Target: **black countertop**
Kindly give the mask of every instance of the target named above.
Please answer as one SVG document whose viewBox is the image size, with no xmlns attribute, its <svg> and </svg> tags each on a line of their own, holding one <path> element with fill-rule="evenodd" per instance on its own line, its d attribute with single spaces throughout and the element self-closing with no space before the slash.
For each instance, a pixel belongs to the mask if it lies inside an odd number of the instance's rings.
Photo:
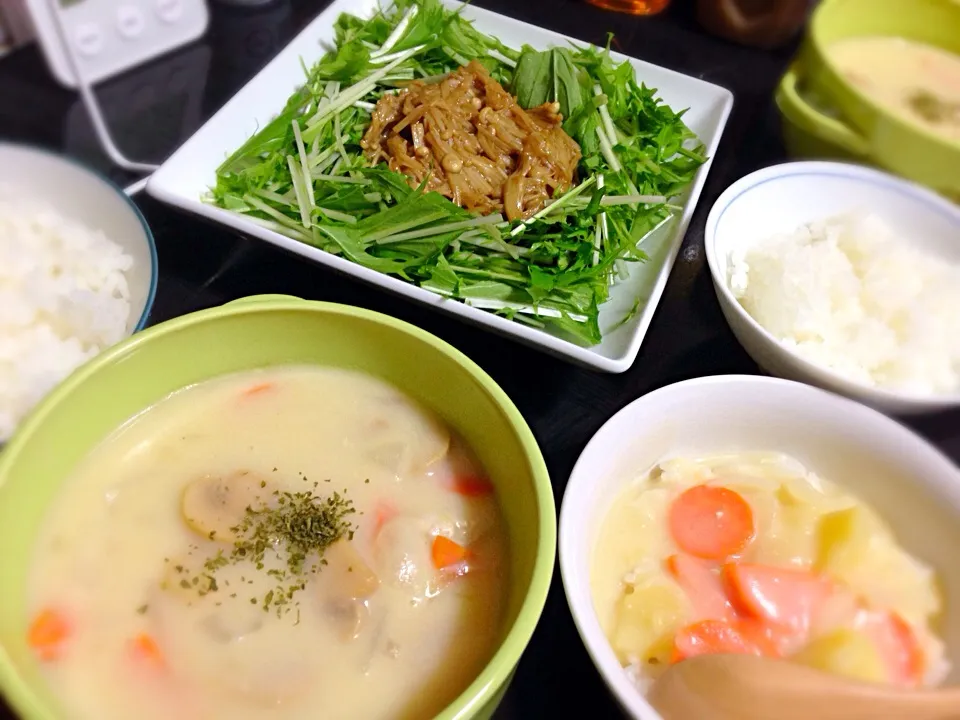
<svg viewBox="0 0 960 720">
<path fill-rule="evenodd" d="M 613 30 L 616 50 L 724 86 L 735 94 L 735 106 L 681 252 L 637 360 L 628 372 L 615 376 L 581 369 L 280 251 L 176 212 L 142 195 L 136 198 L 155 234 L 161 263 L 158 292 L 151 324 L 251 294 L 278 292 L 365 307 L 414 323 L 448 341 L 480 364 L 514 400 L 538 438 L 551 474 L 558 507 L 572 465 L 592 434 L 615 412 L 634 399 L 664 385 L 697 376 L 760 372 L 731 335 L 717 305 L 703 251 L 704 221 L 713 202 L 730 183 L 753 170 L 785 159 L 772 92 L 794 49 L 768 52 L 743 48 L 704 34 L 692 20 L 689 0 L 676 0 L 669 12 L 650 18 L 619 16 L 573 0 L 476 0 L 477 5 L 601 46 Z M 98 94 L 117 143 L 130 158 L 160 162 L 210 116 L 327 4 L 321 0 L 277 0 L 263 7 L 248 10 L 213 4 L 211 25 L 203 40 L 100 87 Z M 594 719 L 618 714 L 576 633 L 557 572 L 544 614 L 497 718 L 567 717 L 575 707 Z M 123 186 L 137 178 L 112 166 L 99 149 L 78 96 L 54 84 L 36 47 L 28 47 L 0 60 L 0 139 L 19 140 L 63 151 L 89 163 Z M 911 421 L 911 425 L 960 462 L 960 412 Z M 0 718 L 10 715 L 0 704 Z"/>
</svg>

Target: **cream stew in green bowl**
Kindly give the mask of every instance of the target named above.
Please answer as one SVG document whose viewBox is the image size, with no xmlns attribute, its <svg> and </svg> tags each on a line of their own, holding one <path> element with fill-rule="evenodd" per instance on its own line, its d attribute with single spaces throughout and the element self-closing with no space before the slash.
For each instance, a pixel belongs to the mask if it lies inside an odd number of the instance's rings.
<svg viewBox="0 0 960 720">
<path fill-rule="evenodd" d="M 785 138 L 792 153 L 808 156 L 836 156 L 866 161 L 923 184 L 954 199 L 960 199 L 960 57 L 960 3 L 956 0 L 822 0 L 813 14 L 801 52 L 780 83 L 775 97 L 785 121 Z"/>
<path fill-rule="evenodd" d="M 364 310 L 282 297 L 260 297 L 187 316 L 146 331 L 78 370 L 33 414 L 0 458 L 0 535 L 12 561 L 0 568 L 6 601 L 0 615 L 0 686 L 15 709 L 26 719 L 239 718 L 486 718 L 493 712 L 540 615 L 552 573 L 556 530 L 552 491 L 538 445 L 513 404 L 483 371 L 445 343 L 407 324 Z"/>
</svg>

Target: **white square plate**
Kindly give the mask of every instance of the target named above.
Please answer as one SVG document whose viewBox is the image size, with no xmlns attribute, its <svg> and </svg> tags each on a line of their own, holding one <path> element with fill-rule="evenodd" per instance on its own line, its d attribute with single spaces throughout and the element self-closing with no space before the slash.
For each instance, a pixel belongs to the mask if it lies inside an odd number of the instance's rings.
<svg viewBox="0 0 960 720">
<path fill-rule="evenodd" d="M 626 371 L 633 364 L 662 293 L 698 200 L 711 162 L 702 166 L 690 188 L 679 200 L 684 210 L 643 243 L 650 260 L 644 264 L 631 263 L 631 274 L 612 289 L 610 299 L 601 308 L 600 321 L 603 343 L 586 348 L 564 338 L 443 297 L 399 279 L 387 276 L 264 228 L 235 213 L 202 202 L 201 197 L 216 182 L 216 169 L 233 151 L 273 118 L 304 79 L 301 58 L 310 66 L 334 41 L 333 23 L 343 11 L 363 17 L 373 15 L 378 0 L 335 0 L 152 175 L 146 190 L 157 199 L 261 239 L 339 271 L 440 309 L 565 359 L 604 371 L 617 373 Z M 674 109 L 690 108 L 683 118 L 705 145 L 711 159 L 715 153 L 734 100 L 730 92 L 722 87 L 651 64 L 613 53 L 615 61 L 630 60 L 638 79 L 654 89 Z M 463 14 L 480 30 L 517 49 L 525 43 L 537 49 L 565 45 L 571 38 L 468 5 Z M 627 322 L 618 324 L 641 297 L 641 310 Z M 461 4 L 446 2 L 453 8 Z"/>
</svg>

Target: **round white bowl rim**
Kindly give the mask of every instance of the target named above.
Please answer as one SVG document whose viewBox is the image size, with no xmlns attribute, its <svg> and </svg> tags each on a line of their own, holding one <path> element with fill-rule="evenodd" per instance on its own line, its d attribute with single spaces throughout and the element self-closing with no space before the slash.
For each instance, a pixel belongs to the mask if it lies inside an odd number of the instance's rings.
<svg viewBox="0 0 960 720">
<path fill-rule="evenodd" d="M 748 313 L 734 296 L 719 268 L 715 238 L 716 230 L 724 213 L 740 196 L 761 185 L 778 180 L 799 175 L 814 175 L 840 177 L 859 182 L 882 186 L 909 197 L 956 222 L 960 232 L 960 208 L 931 190 L 913 182 L 876 169 L 849 163 L 825 161 L 793 161 L 766 167 L 748 174 L 731 184 L 716 200 L 709 213 L 705 228 L 705 254 L 715 287 L 725 298 L 736 313 L 752 330 L 798 363 L 806 373 L 813 376 L 822 375 L 838 387 L 848 388 L 851 393 L 873 398 L 884 404 L 905 403 L 934 408 L 945 408 L 951 405 L 960 405 L 960 392 L 925 394 L 894 390 L 867 384 L 837 372 L 831 368 L 813 362 L 786 346 Z"/>
<path fill-rule="evenodd" d="M 135 333 L 145 328 L 154 303 L 158 284 L 159 262 L 155 239 L 151 229 L 139 208 L 121 188 L 99 171 L 70 156 L 31 143 L 0 140 L 0 151 L 7 148 L 38 154 L 57 161 L 69 164 L 86 174 L 90 179 L 120 196 L 141 225 L 149 251 L 151 265 L 150 272 L 150 282 L 145 299 L 143 310 L 132 332 Z"/>
<path fill-rule="evenodd" d="M 756 392 L 777 392 L 797 397 L 805 395 L 818 404 L 835 408 L 835 415 L 845 417 L 847 422 L 869 427 L 870 431 L 896 437 L 901 447 L 907 444 L 921 453 L 937 473 L 934 477 L 948 477 L 960 488 L 960 470 L 947 455 L 902 423 L 872 408 L 840 395 L 803 383 L 785 379 L 753 375 L 715 375 L 694 378 L 667 385 L 633 400 L 614 414 L 596 431 L 580 454 L 568 479 L 561 502 L 558 529 L 558 548 L 559 566 L 565 597 L 580 638 L 594 665 L 610 690 L 631 716 L 640 720 L 651 720 L 659 714 L 650 715 L 649 705 L 616 659 L 600 626 L 589 595 L 585 607 L 570 590 L 570 584 L 577 570 L 573 567 L 575 548 L 586 539 L 572 535 L 573 516 L 583 516 L 592 508 L 567 501 L 584 485 L 590 482 L 593 474 L 586 461 L 594 447 L 603 443 L 603 436 L 612 432 L 641 406 L 654 404 L 662 397 L 691 388 L 703 388 L 739 385 Z M 611 651 L 606 660 L 601 653 L 603 649 Z M 579 581 L 589 583 L 589 575 Z"/>
</svg>

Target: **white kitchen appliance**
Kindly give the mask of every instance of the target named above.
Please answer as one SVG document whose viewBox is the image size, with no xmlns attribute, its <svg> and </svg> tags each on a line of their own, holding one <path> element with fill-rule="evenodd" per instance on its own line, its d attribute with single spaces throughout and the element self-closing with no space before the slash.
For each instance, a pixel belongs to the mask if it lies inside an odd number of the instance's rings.
<svg viewBox="0 0 960 720">
<path fill-rule="evenodd" d="M 77 89 L 90 117 L 99 141 L 112 162 L 129 172 L 150 173 L 157 166 L 128 159 L 114 143 L 93 89 L 96 83 L 124 72 L 199 38 L 207 29 L 209 14 L 205 0 L 0 0 L 6 3 L 17 2 L 23 3 L 34 29 L 36 37 L 53 75 L 61 84 Z"/>
<path fill-rule="evenodd" d="M 116 75 L 196 39 L 205 32 L 209 18 L 205 0 L 24 0 L 34 26 L 37 39 L 53 74 L 60 83 L 72 88 L 85 84 L 93 84 Z"/>
</svg>

